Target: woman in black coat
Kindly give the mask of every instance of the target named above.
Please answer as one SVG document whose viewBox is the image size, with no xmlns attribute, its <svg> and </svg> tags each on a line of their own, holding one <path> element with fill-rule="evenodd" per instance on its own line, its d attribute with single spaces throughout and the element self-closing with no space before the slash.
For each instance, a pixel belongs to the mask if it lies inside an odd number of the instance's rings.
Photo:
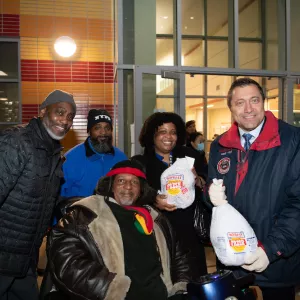
<svg viewBox="0 0 300 300">
<path fill-rule="evenodd" d="M 195 169 L 198 175 L 202 177 L 205 181 L 206 180 L 208 173 L 208 167 L 207 160 L 205 154 L 204 145 L 205 139 L 202 133 L 198 132 L 194 132 L 190 134 L 190 143 L 186 146 L 192 149 L 192 150 L 194 154 L 196 158 L 197 156 L 197 162 L 195 165 Z"/>
<path fill-rule="evenodd" d="M 184 146 L 186 133 L 185 128 L 185 124 L 180 116 L 174 113 L 166 112 L 157 112 L 150 116 L 145 122 L 140 134 L 139 141 L 144 150 L 143 155 L 137 155 L 132 158 L 138 160 L 144 165 L 148 183 L 157 191 L 161 190 L 160 178 L 163 172 L 179 158 L 187 156 L 194 158 L 195 162 L 194 167 L 197 163 L 197 157 L 194 155 L 193 150 Z M 202 191 L 203 181 L 197 175 L 194 170 L 195 178 L 195 200 L 192 205 L 184 209 L 176 209 L 176 206 L 166 203 L 166 195 L 157 195 L 156 200 L 156 207 L 160 209 L 163 214 L 168 218 L 184 248 L 189 249 L 190 259 L 190 267 L 195 281 L 201 276 L 207 274 L 207 269 L 204 248 L 199 239 L 195 231 L 193 223 L 196 201 L 201 201 L 202 197 Z"/>
</svg>

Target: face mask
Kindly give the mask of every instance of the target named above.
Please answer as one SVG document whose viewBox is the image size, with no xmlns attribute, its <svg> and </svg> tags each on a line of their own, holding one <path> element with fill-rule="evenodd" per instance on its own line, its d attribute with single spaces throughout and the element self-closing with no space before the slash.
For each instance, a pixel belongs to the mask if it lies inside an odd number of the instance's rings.
<svg viewBox="0 0 300 300">
<path fill-rule="evenodd" d="M 197 150 L 199 151 L 203 151 L 204 149 L 204 143 L 200 143 L 198 144 L 197 145 Z"/>
</svg>

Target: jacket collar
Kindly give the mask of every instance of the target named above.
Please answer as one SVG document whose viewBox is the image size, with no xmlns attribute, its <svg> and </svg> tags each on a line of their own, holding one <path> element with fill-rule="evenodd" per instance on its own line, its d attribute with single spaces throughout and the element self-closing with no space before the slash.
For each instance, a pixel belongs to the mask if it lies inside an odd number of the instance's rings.
<svg viewBox="0 0 300 300">
<path fill-rule="evenodd" d="M 102 214 L 102 210 L 106 207 L 106 202 L 104 196 L 100 195 L 96 194 L 98 195 L 93 195 L 79 200 L 72 204 L 71 206 L 82 206 L 86 208 L 91 212 L 93 213 L 94 217 L 98 216 Z M 154 221 L 158 217 L 158 213 L 155 209 L 148 205 L 146 205 L 141 207 L 146 207 L 149 211 Z M 113 198 L 109 197 L 108 201 L 110 201 L 116 203 L 116 202 Z"/>
<path fill-rule="evenodd" d="M 253 150 L 260 151 L 269 149 L 280 146 L 281 144 L 279 133 L 278 119 L 269 111 L 265 111 L 265 116 L 266 120 L 260 134 L 257 138 L 252 144 L 250 149 Z M 235 121 L 229 130 L 222 135 L 219 140 L 219 144 L 224 147 L 229 148 L 233 148 L 238 149 L 244 151 L 244 149 L 241 144 L 238 129 L 238 125 Z"/>
<path fill-rule="evenodd" d="M 90 157 L 97 154 L 91 149 L 91 148 L 88 141 L 89 137 L 88 136 L 84 143 L 85 150 L 86 154 L 86 157 Z M 106 153 L 102 153 L 105 154 L 110 154 L 114 155 L 115 154 L 114 147 L 111 147 L 111 151 Z"/>
</svg>

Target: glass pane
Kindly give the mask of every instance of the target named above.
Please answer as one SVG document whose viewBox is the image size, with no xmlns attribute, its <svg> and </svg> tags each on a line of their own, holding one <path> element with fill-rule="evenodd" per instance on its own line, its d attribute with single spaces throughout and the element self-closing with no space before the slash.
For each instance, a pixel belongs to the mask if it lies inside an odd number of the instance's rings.
<svg viewBox="0 0 300 300">
<path fill-rule="evenodd" d="M 19 102 L 18 100 L 19 98 L 18 83 L 0 83 L 0 122 L 19 122 Z"/>
<path fill-rule="evenodd" d="M 266 34 L 265 38 L 266 44 L 266 69 L 271 70 L 281 70 L 285 69 L 285 44 L 284 46 L 285 38 L 285 1 L 283 0 L 276 1 L 272 0 L 268 0 L 265 2 L 266 8 L 266 15 L 265 22 Z M 281 42 L 281 44 L 278 43 Z"/>
<path fill-rule="evenodd" d="M 300 1 L 298 0 L 290 0 L 291 10 L 290 8 L 290 12 L 291 20 L 290 18 L 291 28 L 290 26 L 291 34 L 291 63 L 290 67 L 292 71 L 299 72 L 300 70 L 300 61 L 299 57 L 300 49 L 300 41 L 299 37 L 300 27 L 300 20 L 299 16 L 300 6 Z"/>
<path fill-rule="evenodd" d="M 230 128 L 231 124 L 231 114 L 229 109 L 228 108 L 227 103 L 227 99 L 225 98 L 215 98 L 211 99 L 208 99 L 207 112 L 208 112 L 207 117 L 207 139 L 210 140 L 214 139 L 214 135 L 216 134 L 218 135 L 226 131 Z"/>
<path fill-rule="evenodd" d="M 15 41 L 15 43 L 11 42 L 0 42 L 0 81 L 3 77 L 3 79 L 18 79 L 18 45 Z"/>
<path fill-rule="evenodd" d="M 261 1 L 257 0 L 240 0 L 238 1 L 239 5 L 239 37 L 258 38 L 262 37 L 261 36 Z"/>
<path fill-rule="evenodd" d="M 182 34 L 185 35 L 204 35 L 204 13 L 203 0 L 185 0 L 183 1 L 182 2 Z"/>
<path fill-rule="evenodd" d="M 201 98 L 186 98 L 186 113 L 185 118 L 186 122 L 191 120 L 195 120 L 196 122 L 196 130 L 202 133 L 203 133 L 203 99 Z"/>
<path fill-rule="evenodd" d="M 204 79 L 204 75 L 190 75 L 186 74 L 185 77 L 185 93 L 188 97 L 188 95 L 193 95 L 198 96 L 203 95 L 203 89 Z"/>
<path fill-rule="evenodd" d="M 228 36 L 228 0 L 211 0 L 207 1 L 207 35 L 210 36 Z M 197 2 L 197 0 L 194 1 Z"/>
<path fill-rule="evenodd" d="M 293 108 L 293 110 L 294 120 L 293 125 L 300 127 L 300 84 L 295 84 L 294 87 Z"/>
<path fill-rule="evenodd" d="M 228 91 L 230 87 L 232 78 L 231 76 L 207 75 L 207 87 L 208 95 L 213 96 L 227 96 Z"/>
<path fill-rule="evenodd" d="M 220 67 L 227 68 L 228 66 L 228 41 L 208 41 L 208 47 L 207 45 L 208 51 L 207 55 L 208 61 L 208 67 Z"/>
<path fill-rule="evenodd" d="M 279 79 L 277 78 L 273 78 L 267 79 L 266 77 L 266 92 L 265 109 L 271 111 L 278 119 L 279 113 L 279 91 L 278 87 L 279 83 Z"/>
<path fill-rule="evenodd" d="M 237 80 L 239 78 L 244 78 L 244 77 L 253 79 L 254 80 L 260 84 L 262 86 L 263 86 L 263 82 L 262 84 L 263 78 L 262 77 L 250 76 L 237 76 Z"/>
<path fill-rule="evenodd" d="M 156 34 L 173 34 L 174 21 L 173 16 L 174 9 L 173 6 L 173 0 L 156 0 Z M 154 2 L 155 4 L 155 1 L 150 1 L 148 0 L 148 2 Z M 147 14 L 147 10 L 143 13 Z"/>
<path fill-rule="evenodd" d="M 203 40 L 199 40 L 185 39 L 186 40 L 182 40 L 182 65 L 185 66 L 192 66 L 203 67 L 204 65 L 204 42 Z"/>
<path fill-rule="evenodd" d="M 166 112 L 174 112 L 174 98 L 157 98 L 156 100 L 156 104 L 155 111 Z"/>
<path fill-rule="evenodd" d="M 166 78 L 163 78 L 159 75 L 147 74 L 143 74 L 143 78 L 142 89 L 143 97 L 142 102 L 143 110 L 142 115 L 143 119 L 143 123 L 147 117 L 157 111 L 174 111 L 174 88 L 175 80 Z"/>
<path fill-rule="evenodd" d="M 174 46 L 173 39 L 166 39 L 160 38 L 156 40 L 156 64 L 159 65 L 164 65 L 173 66 L 174 64 Z"/>
<path fill-rule="evenodd" d="M 240 50 L 239 53 L 239 67 L 243 69 L 261 69 L 262 67 L 262 61 L 261 63 L 262 57 L 261 48 L 261 44 L 252 42 L 240 42 L 239 45 Z"/>
</svg>

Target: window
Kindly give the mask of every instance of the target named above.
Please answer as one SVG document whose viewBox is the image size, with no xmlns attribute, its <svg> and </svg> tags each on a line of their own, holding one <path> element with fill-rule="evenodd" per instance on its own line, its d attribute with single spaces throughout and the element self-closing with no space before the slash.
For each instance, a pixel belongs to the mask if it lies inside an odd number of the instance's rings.
<svg viewBox="0 0 300 300">
<path fill-rule="evenodd" d="M 1 39 L 0 42 L 0 128 L 8 127 L 7 125 L 21 123 L 20 112 L 20 106 L 21 104 L 19 98 L 20 95 L 19 90 L 19 80 L 20 82 L 19 73 L 19 43 L 16 39 L 15 41 L 8 39 Z"/>
</svg>

